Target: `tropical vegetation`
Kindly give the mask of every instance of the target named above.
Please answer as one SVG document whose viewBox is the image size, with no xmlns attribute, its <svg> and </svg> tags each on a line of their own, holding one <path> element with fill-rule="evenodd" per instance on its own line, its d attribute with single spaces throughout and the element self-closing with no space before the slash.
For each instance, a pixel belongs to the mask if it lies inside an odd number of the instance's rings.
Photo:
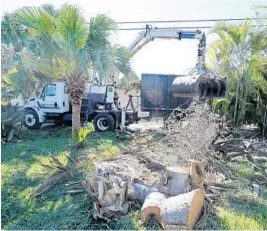
<svg viewBox="0 0 267 231">
<path fill-rule="evenodd" d="M 120 72 L 126 75 L 131 71 L 129 62 L 130 56 L 128 50 L 120 45 L 111 43 L 111 38 L 117 26 L 113 20 L 105 15 L 101 14 L 91 18 L 88 26 L 78 6 L 64 5 L 59 10 L 50 5 L 44 5 L 40 7 L 26 7 L 10 14 L 6 14 L 2 20 L 2 34 L 3 50 L 12 50 L 13 54 L 13 58 L 9 55 L 2 57 L 5 64 L 1 71 L 3 75 L 2 84 L 2 91 L 9 99 L 11 93 L 16 94 L 21 93 L 26 98 L 33 94 L 41 83 L 53 79 L 58 79 L 65 80 L 67 85 L 73 112 L 72 121 L 72 131 L 73 135 L 77 135 L 80 129 L 80 114 L 81 100 L 84 94 L 86 81 L 96 81 L 100 84 L 106 81 L 110 81 L 114 80 L 116 73 Z M 10 52 L 3 52 L 3 54 L 10 54 Z"/>
<path fill-rule="evenodd" d="M 229 90 L 228 97 L 214 100 L 213 104 L 216 111 L 220 110 L 221 113 L 225 115 L 236 124 L 241 124 L 246 122 L 259 124 L 262 129 L 262 133 L 266 135 L 267 121 L 267 31 L 266 27 L 259 27 L 261 28 L 252 27 L 250 21 L 246 21 L 245 23 L 238 25 L 217 24 L 212 31 L 220 37 L 210 45 L 208 52 L 210 62 L 209 64 L 211 68 L 228 77 L 229 85 Z"/>
</svg>

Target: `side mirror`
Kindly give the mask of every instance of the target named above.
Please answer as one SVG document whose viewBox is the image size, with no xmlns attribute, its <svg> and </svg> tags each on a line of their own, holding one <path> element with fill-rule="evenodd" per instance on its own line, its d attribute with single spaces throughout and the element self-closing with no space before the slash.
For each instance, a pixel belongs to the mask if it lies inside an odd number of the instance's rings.
<svg viewBox="0 0 267 231">
<path fill-rule="evenodd" d="M 39 96 L 39 98 L 44 99 L 45 97 L 45 95 L 46 85 L 44 85 L 41 90 Z"/>
</svg>

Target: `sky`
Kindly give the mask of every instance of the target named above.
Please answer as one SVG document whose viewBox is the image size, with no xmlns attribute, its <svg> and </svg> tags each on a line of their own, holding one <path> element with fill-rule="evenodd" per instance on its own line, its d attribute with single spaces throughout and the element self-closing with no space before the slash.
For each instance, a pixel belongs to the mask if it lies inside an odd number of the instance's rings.
<svg viewBox="0 0 267 231">
<path fill-rule="evenodd" d="M 267 0 L 262 1 L 250 0 L 55 0 L 1 0 L 1 13 L 7 12 L 11 12 L 24 6 L 38 6 L 42 4 L 51 4 L 57 7 L 67 3 L 76 5 L 80 7 L 87 21 L 93 16 L 99 13 L 105 13 L 116 21 L 169 20 L 211 19 L 236 18 L 255 17 L 255 10 L 252 6 L 267 5 Z M 184 74 L 187 69 L 195 66 L 197 57 L 197 40 L 156 40 L 143 47 L 132 59 L 131 64 L 133 69 L 139 76 L 143 73 L 176 74 Z M 127 46 L 138 36 L 139 31 L 117 31 L 114 36 L 113 40 L 122 45 Z M 156 27 L 173 26 L 212 26 L 213 23 L 204 23 L 162 24 L 152 24 Z M 202 30 L 208 34 L 207 39 L 208 44 L 216 38 L 209 30 Z M 145 28 L 145 24 L 139 24 L 135 26 Z M 134 27 L 128 24 L 120 27 Z"/>
</svg>

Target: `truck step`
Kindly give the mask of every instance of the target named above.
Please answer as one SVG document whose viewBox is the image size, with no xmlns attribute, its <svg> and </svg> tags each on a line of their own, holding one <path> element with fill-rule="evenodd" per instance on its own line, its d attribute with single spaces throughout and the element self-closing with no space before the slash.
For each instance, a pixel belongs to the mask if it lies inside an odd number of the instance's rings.
<svg viewBox="0 0 267 231">
<path fill-rule="evenodd" d="M 50 117 L 57 117 L 61 114 L 57 113 L 47 113 L 47 116 Z"/>
<path fill-rule="evenodd" d="M 82 105 L 90 105 L 90 99 L 88 98 L 83 98 L 82 101 Z"/>
<path fill-rule="evenodd" d="M 89 98 L 84 98 L 82 99 L 81 112 L 81 118 L 83 117 L 84 119 L 88 119 L 88 113 L 90 112 L 91 106 L 91 102 Z"/>
</svg>

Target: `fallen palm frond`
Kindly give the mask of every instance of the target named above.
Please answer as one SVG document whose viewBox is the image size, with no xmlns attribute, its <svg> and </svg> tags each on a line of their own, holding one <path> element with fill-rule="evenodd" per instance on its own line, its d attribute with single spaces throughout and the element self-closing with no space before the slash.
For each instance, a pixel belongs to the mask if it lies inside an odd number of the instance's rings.
<svg viewBox="0 0 267 231">
<path fill-rule="evenodd" d="M 6 108 L 6 111 L 2 112 L 1 117 L 1 139 L 2 143 L 10 142 L 16 139 L 19 140 L 22 138 L 22 132 L 21 123 L 23 120 L 23 113 L 18 105 L 12 106 L 11 105 Z"/>
<path fill-rule="evenodd" d="M 83 169 L 84 169 L 86 165 L 88 167 L 92 163 L 93 159 L 86 159 L 82 160 L 74 159 L 68 155 L 64 156 L 69 160 L 66 164 L 59 160 L 59 158 L 55 157 L 52 156 L 50 160 L 49 159 L 49 164 L 40 163 L 40 165 L 46 169 L 47 171 L 43 174 L 42 175 L 47 177 L 46 179 L 38 188 L 34 193 L 33 196 L 39 196 L 47 192 L 56 186 L 57 186 L 75 175 L 78 172 Z"/>
</svg>

